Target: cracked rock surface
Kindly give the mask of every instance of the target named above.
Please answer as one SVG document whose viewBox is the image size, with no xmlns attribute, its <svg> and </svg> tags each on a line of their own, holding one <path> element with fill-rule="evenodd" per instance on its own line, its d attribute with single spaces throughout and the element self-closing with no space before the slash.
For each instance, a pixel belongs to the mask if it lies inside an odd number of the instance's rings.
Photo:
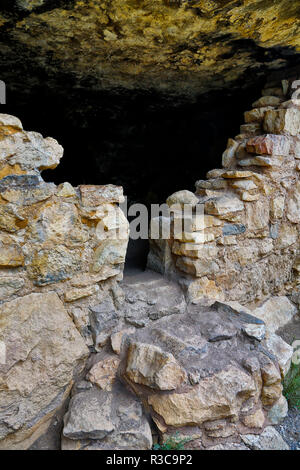
<svg viewBox="0 0 300 470">
<path fill-rule="evenodd" d="M 173 94 L 188 95 L 237 85 L 242 78 L 249 84 L 268 71 L 286 67 L 291 63 L 295 64 L 299 57 L 299 4 L 286 0 L 274 1 L 248 0 L 238 2 L 231 0 L 219 0 L 212 2 L 199 0 L 171 2 L 167 1 L 104 0 L 73 0 L 69 2 L 62 0 L 5 0 L 0 13 L 0 33 L 3 44 L 1 48 L 0 62 L 4 67 L 6 80 L 18 86 L 10 70 L 11 64 L 16 64 L 20 71 L 25 69 L 33 75 L 41 73 L 62 86 L 63 77 L 69 76 L 72 81 L 81 86 L 96 89 L 153 89 Z M 26 80 L 27 89 L 35 86 L 35 80 L 30 78 Z"/>
</svg>

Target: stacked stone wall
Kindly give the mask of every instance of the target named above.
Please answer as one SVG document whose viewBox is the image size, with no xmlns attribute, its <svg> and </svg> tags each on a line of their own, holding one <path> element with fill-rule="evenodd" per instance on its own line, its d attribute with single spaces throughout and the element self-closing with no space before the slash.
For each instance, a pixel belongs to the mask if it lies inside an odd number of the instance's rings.
<svg viewBox="0 0 300 470">
<path fill-rule="evenodd" d="M 245 115 L 246 121 L 239 136 L 229 142 L 223 157 L 223 169 L 210 171 L 207 180 L 196 182 L 196 194 L 183 190 L 167 199 L 168 206 L 187 204 L 192 211 L 190 229 L 181 234 L 173 230 L 170 239 L 151 240 L 150 266 L 175 279 L 186 289 L 186 297 L 179 285 L 150 272 L 131 277 L 120 285 L 128 240 L 128 223 L 119 206 L 123 199 L 122 188 L 111 185 L 72 187 L 68 182 L 58 186 L 43 181 L 40 171 L 57 166 L 63 153 L 62 147 L 53 139 L 23 130 L 20 121 L 12 116 L 0 115 L 0 449 L 54 448 L 51 442 L 52 433 L 61 449 L 150 449 L 157 438 L 161 444 L 177 435 L 193 449 L 288 449 L 287 445 L 271 425 L 280 423 L 287 413 L 287 403 L 282 394 L 282 380 L 290 366 L 294 349 L 276 335 L 277 329 L 296 317 L 297 308 L 284 294 L 292 292 L 299 282 L 298 242 L 300 223 L 300 184 L 298 175 L 300 158 L 300 110 L 295 100 L 287 100 L 282 87 L 265 93 Z M 238 300 L 243 304 L 259 300 L 277 294 L 255 310 L 229 301 Z M 182 219 L 182 211 L 177 209 L 169 220 Z M 204 219 L 195 209 L 204 206 Z M 161 217 L 151 224 L 163 223 Z"/>
</svg>

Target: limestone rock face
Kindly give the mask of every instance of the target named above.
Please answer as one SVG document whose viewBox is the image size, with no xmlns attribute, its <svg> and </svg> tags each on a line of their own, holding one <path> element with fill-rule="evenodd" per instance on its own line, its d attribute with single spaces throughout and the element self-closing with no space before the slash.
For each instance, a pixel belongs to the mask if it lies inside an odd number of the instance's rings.
<svg viewBox="0 0 300 470">
<path fill-rule="evenodd" d="M 143 384 L 155 389 L 156 388 L 160 390 L 171 390 L 175 389 L 179 386 L 186 380 L 186 376 L 185 372 L 176 361 L 172 354 L 163 352 L 159 347 L 157 347 L 141 343 L 131 343 L 128 349 L 126 372 L 126 377 L 135 383 Z"/>
<path fill-rule="evenodd" d="M 92 89 L 149 88 L 180 94 L 193 95 L 213 89 L 240 87 L 241 80 L 252 85 L 261 73 L 287 66 L 290 60 L 293 65 L 299 52 L 299 22 L 297 4 L 286 0 L 274 2 L 249 1 L 238 4 L 232 0 L 209 2 L 202 0 L 195 0 L 187 2 L 155 2 L 148 0 L 138 3 L 127 0 L 104 1 L 100 0 L 54 4 L 46 0 L 12 0 L 1 8 L 0 26 L 10 38 L 1 48 L 1 70 L 5 71 L 4 80 L 17 87 L 14 69 L 20 62 L 20 70 L 34 71 L 42 68 L 43 78 L 60 76 L 65 87 L 66 81 L 62 78 L 70 74 L 76 85 L 85 86 Z M 29 90 L 36 84 L 29 73 L 25 83 L 17 84 Z M 268 55 L 268 60 L 262 60 L 260 53 L 262 47 Z M 83 79 L 88 76 L 88 86 Z M 51 53 L 53 60 L 46 60 Z M 250 42 L 253 53 L 249 53 Z"/>
<path fill-rule="evenodd" d="M 106 391 L 100 390 L 96 387 L 75 394 L 70 403 L 68 412 L 65 417 L 65 425 L 63 430 L 62 449 L 65 450 L 121 450 L 125 449 L 138 450 L 147 450 L 152 448 L 152 438 L 150 426 L 143 412 L 142 406 L 139 401 L 122 386 L 119 382 L 115 382 L 111 391 Z"/>
<path fill-rule="evenodd" d="M 282 296 L 280 297 L 274 297 L 268 300 L 260 307 L 254 310 L 253 314 L 265 322 L 270 331 L 274 332 L 278 329 L 283 326 L 287 323 L 292 320 L 293 316 L 297 313 L 297 309 L 287 297 Z"/>
<path fill-rule="evenodd" d="M 114 185 L 73 187 L 66 182 L 59 186 L 44 182 L 40 174 L 42 170 L 57 167 L 64 150 L 53 138 L 43 138 L 39 133 L 23 131 L 21 122 L 16 117 L 0 114 L 0 341 L 1 353 L 0 376 L 0 449 L 27 449 L 46 434 L 52 419 L 62 415 L 64 403 L 68 398 L 74 381 L 82 371 L 89 353 L 88 344 L 95 352 L 98 344 L 109 340 L 111 332 L 107 311 L 103 312 L 108 330 L 106 338 L 100 311 L 93 316 L 98 305 L 106 301 L 115 313 L 114 301 L 118 301 L 118 282 L 122 277 L 123 266 L 128 240 L 128 223 L 117 203 L 123 202 L 123 189 Z M 95 381 L 105 389 L 109 389 L 111 384 L 105 373 L 107 365 L 101 377 L 99 372 L 93 376 Z M 103 426 L 103 432 L 110 432 L 111 428 Z M 91 433 L 100 431 L 96 428 L 86 431 Z"/>
<path fill-rule="evenodd" d="M 1 404 L 0 427 L 0 448 L 4 449 L 21 448 L 27 448 L 38 437 L 40 432 L 45 431 L 43 427 L 62 404 L 72 386 L 74 375 L 81 370 L 88 355 L 88 350 L 83 340 L 68 315 L 56 293 L 52 292 L 41 294 L 31 294 L 4 304 L 0 306 L 0 340 L 5 344 L 6 352 L 6 359 L 4 364 L 0 364 L 0 400 Z"/>
<path fill-rule="evenodd" d="M 0 114 L 0 272 L 2 299 L 10 300 L 17 296 L 27 295 L 33 292 L 41 292 L 49 287 L 60 295 L 79 330 L 89 343 L 89 306 L 99 304 L 107 295 L 108 287 L 101 290 L 99 283 L 116 286 L 123 269 L 129 234 L 128 223 L 118 204 L 124 200 L 122 188 L 112 185 L 93 186 L 83 185 L 75 189 L 67 182 L 57 187 L 52 183 L 45 183 L 40 174 L 41 170 L 54 167 L 58 164 L 63 153 L 63 149 L 57 142 L 50 138 L 45 139 L 37 133 L 24 131 L 21 123 L 16 117 Z M 7 269 L 20 268 L 14 280 L 15 272 L 11 272 L 7 279 Z"/>
<path fill-rule="evenodd" d="M 58 164 L 63 154 L 63 148 L 58 144 L 56 140 L 49 137 L 45 139 L 39 134 L 35 132 L 26 132 L 19 129 L 13 128 L 8 134 L 7 136 L 1 139 L 0 148 L 0 156 L 1 168 L 8 164 L 17 166 L 22 171 L 34 170 L 37 169 L 42 170 L 51 168 L 55 168 Z M 1 128 L 5 131 L 5 125 Z"/>
<path fill-rule="evenodd" d="M 256 450 L 289 450 L 289 446 L 285 442 L 280 435 L 275 429 L 271 427 L 267 427 L 264 431 L 260 436 L 254 435 L 246 435 L 242 436 L 242 439 L 246 445 L 248 445 L 251 449 Z"/>
<path fill-rule="evenodd" d="M 122 308 L 123 314 L 127 323 L 136 327 L 141 327 L 145 326 L 152 320 L 156 320 L 162 317 L 185 312 L 186 304 L 182 289 L 175 283 L 170 283 L 154 273 L 149 273 L 145 273 L 125 279 L 123 286 L 125 297 L 125 302 Z"/>
<path fill-rule="evenodd" d="M 233 422 L 237 424 L 241 417 L 244 426 L 262 428 L 265 421 L 264 402 L 267 406 L 278 401 L 281 395 L 281 377 L 276 359 L 272 360 L 263 352 L 267 350 L 264 340 L 254 342 L 244 331 L 246 325 L 262 322 L 248 313 L 239 313 L 226 305 L 217 302 L 210 308 L 189 305 L 187 313 L 173 316 L 171 322 L 166 318 L 158 319 L 155 324 L 128 334 L 122 343 L 120 373 L 124 379 L 150 410 L 152 417 L 162 434 L 174 432 L 175 427 L 181 431 L 189 429 L 195 433 L 212 433 L 210 425 L 220 420 L 225 420 L 226 426 Z M 164 377 L 164 363 L 172 370 L 172 386 L 164 387 L 159 385 L 157 379 Z M 238 428 L 236 424 L 230 431 L 226 427 L 226 433 L 236 435 Z"/>
</svg>

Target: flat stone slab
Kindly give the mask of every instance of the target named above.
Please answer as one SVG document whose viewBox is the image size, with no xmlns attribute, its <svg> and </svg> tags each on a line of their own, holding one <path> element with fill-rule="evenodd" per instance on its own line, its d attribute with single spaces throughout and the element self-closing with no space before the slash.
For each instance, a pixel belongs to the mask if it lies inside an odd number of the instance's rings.
<svg viewBox="0 0 300 470">
<path fill-rule="evenodd" d="M 143 411 L 140 401 L 123 386 L 120 382 L 115 381 L 111 391 L 107 391 L 101 390 L 95 385 L 86 390 L 76 392 L 70 403 L 68 412 L 65 416 L 65 425 L 63 431 L 62 450 L 148 450 L 152 448 L 152 438 L 150 426 Z"/>
</svg>

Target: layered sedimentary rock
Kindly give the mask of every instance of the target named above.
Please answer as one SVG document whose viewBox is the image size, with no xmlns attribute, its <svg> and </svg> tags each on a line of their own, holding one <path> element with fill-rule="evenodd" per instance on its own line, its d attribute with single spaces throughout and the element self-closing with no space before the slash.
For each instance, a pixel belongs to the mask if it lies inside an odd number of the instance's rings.
<svg viewBox="0 0 300 470">
<path fill-rule="evenodd" d="M 300 81 L 269 84 L 263 91 L 263 96 L 253 104 L 253 109 L 245 113 L 245 123 L 241 127 L 239 135 L 229 141 L 222 159 L 222 168 L 209 171 L 206 180 L 196 181 L 196 194 L 181 191 L 168 198 L 167 204 L 174 207 L 167 216 L 152 220 L 152 226 L 171 224 L 171 236 L 152 238 L 148 266 L 178 279 L 185 288 L 191 300 L 196 302 L 205 297 L 229 301 L 236 300 L 244 304 L 261 301 L 272 295 L 278 296 L 291 293 L 299 284 L 298 268 L 299 222 L 299 211 L 300 108 L 298 99 Z M 190 212 L 183 215 L 182 208 L 183 203 Z M 184 223 L 188 222 L 188 229 L 183 223 L 178 226 L 182 218 Z M 202 207 L 204 216 L 196 210 Z"/>
<path fill-rule="evenodd" d="M 245 432 L 244 427 L 262 429 L 267 422 L 267 411 L 281 398 L 281 375 L 277 359 L 268 355 L 265 341 L 247 333 L 247 326 L 262 325 L 262 321 L 251 315 L 246 315 L 221 304 L 215 304 L 209 309 L 189 306 L 186 314 L 173 316 L 170 321 L 165 318 L 158 321 L 154 325 L 123 338 L 122 361 L 120 371 L 124 379 L 150 410 L 152 416 L 159 429 L 163 439 L 177 431 L 189 438 L 195 448 L 209 445 L 209 438 L 218 438 L 237 437 Z"/>
<path fill-rule="evenodd" d="M 0 376 L 0 448 L 27 448 L 46 431 L 54 414 L 59 411 L 70 392 L 74 380 L 83 369 L 89 353 L 88 346 L 94 344 L 90 328 L 93 318 L 91 309 L 107 298 L 113 306 L 113 294 L 122 276 L 128 237 L 128 223 L 118 204 L 123 201 L 123 189 L 114 185 L 98 186 L 83 185 L 75 189 L 67 182 L 57 186 L 43 181 L 39 171 L 57 166 L 63 154 L 63 148 L 52 138 L 43 138 L 39 133 L 23 131 L 21 122 L 17 118 L 1 114 L 0 119 L 0 340 L 1 347 Z"/>
<path fill-rule="evenodd" d="M 245 116 L 247 122 L 241 128 L 241 134 L 230 140 L 223 156 L 223 169 L 209 171 L 207 181 L 198 181 L 196 194 L 183 190 L 167 199 L 168 206 L 176 206 L 173 215 L 151 221 L 156 228 L 171 220 L 173 225 L 170 237 L 152 239 L 148 265 L 166 275 L 148 272 L 121 281 L 128 239 L 128 223 L 119 206 L 123 199 L 122 188 L 111 185 L 100 186 L 82 185 L 75 189 L 68 182 L 58 186 L 43 181 L 40 172 L 58 165 L 63 153 L 61 146 L 53 139 L 23 130 L 20 120 L 0 114 L 0 449 L 42 448 L 52 432 L 51 426 L 56 418 L 56 438 L 64 449 L 150 449 L 157 432 L 161 443 L 178 431 L 189 448 L 203 449 L 216 448 L 233 449 L 288 448 L 271 425 L 280 422 L 288 412 L 280 383 L 289 368 L 293 351 L 275 332 L 295 316 L 298 309 L 288 296 L 298 285 L 298 212 L 299 107 L 296 100 L 286 100 L 292 84 L 284 82 L 283 87 L 264 91 L 263 96 Z M 178 224 L 187 205 L 189 230 L 178 232 Z"/>
<path fill-rule="evenodd" d="M 48 0 L 5 0 L 0 13 L 0 32 L 4 40 L 0 51 L 1 68 L 5 73 L 4 79 L 14 88 L 22 88 L 26 79 L 26 90 L 34 88 L 36 81 L 33 77 L 39 76 L 51 86 L 53 78 L 58 88 L 64 89 L 66 85 L 65 77 L 69 76 L 75 87 L 112 90 L 122 87 L 126 89 L 153 89 L 181 96 L 238 86 L 243 82 L 247 85 L 255 83 L 258 77 L 269 71 L 295 64 L 299 57 L 299 12 L 297 2 L 292 3 L 288 0 L 273 1 L 249 0 L 238 2 L 231 0 L 207 1 L 203 0 L 181 1 L 146 0 L 142 2 L 127 0 L 104 1 L 76 0 L 69 2 L 59 0 L 54 3 Z M 21 82 L 16 79 L 16 67 L 22 72 L 26 71 Z M 11 74 L 11 62 L 14 66 Z"/>
<path fill-rule="evenodd" d="M 218 302 L 209 307 L 187 305 L 185 313 L 174 313 L 159 319 L 154 319 L 145 327 L 123 329 L 111 335 L 112 354 L 109 344 L 89 360 L 85 377 L 76 383 L 64 422 L 62 449 L 146 449 L 151 447 L 152 441 L 149 425 L 145 417 L 150 413 L 158 432 L 160 444 L 173 435 L 186 440 L 186 447 L 190 449 L 213 449 L 217 444 L 228 448 L 238 446 L 244 449 L 253 448 L 288 449 L 287 445 L 270 425 L 283 419 L 287 411 L 286 401 L 282 394 L 281 379 L 289 366 L 293 350 L 276 335 L 267 333 L 264 322 L 255 316 Z M 274 437 L 274 442 L 265 442 L 269 435 Z M 287 363 L 283 365 L 284 345 Z M 148 286 L 151 293 L 151 282 L 148 278 Z M 273 346 L 279 344 L 281 351 Z M 137 288 L 136 297 L 141 292 Z"/>
<path fill-rule="evenodd" d="M 59 410 L 69 394 L 75 377 L 82 370 L 89 351 L 55 291 L 43 294 L 34 293 L 6 302 L 0 306 L 0 342 L 5 348 L 5 355 L 0 364 L 0 449 L 23 449 L 29 447 L 41 434 L 45 433 L 53 415 Z"/>
<path fill-rule="evenodd" d="M 62 445 L 62 450 L 108 450 L 112 449 L 117 450 L 122 450 L 126 449 L 139 450 L 151 449 L 152 445 L 152 437 L 150 425 L 144 412 L 142 405 L 138 399 L 124 388 L 124 385 L 116 380 L 112 387 L 109 391 L 93 386 L 89 387 L 89 383 L 86 383 L 87 389 L 78 391 L 71 400 L 68 412 L 65 417 L 65 425 L 63 430 Z"/>
</svg>

